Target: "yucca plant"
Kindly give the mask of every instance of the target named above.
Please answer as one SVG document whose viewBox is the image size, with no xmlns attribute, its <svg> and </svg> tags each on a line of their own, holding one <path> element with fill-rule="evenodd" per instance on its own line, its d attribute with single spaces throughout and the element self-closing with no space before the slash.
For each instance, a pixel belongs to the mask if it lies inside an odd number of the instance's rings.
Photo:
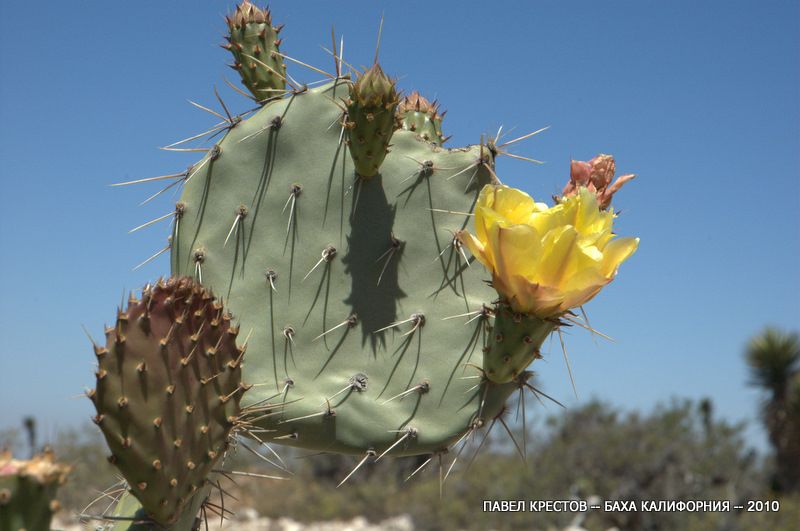
<svg viewBox="0 0 800 531">
<path fill-rule="evenodd" d="M 800 339 L 796 333 L 786 333 L 774 328 L 766 328 L 763 332 L 751 339 L 746 350 L 746 360 L 750 370 L 750 384 L 763 388 L 768 394 L 762 405 L 762 419 L 775 452 L 775 487 L 779 490 L 789 492 L 800 490 Z"/>
</svg>

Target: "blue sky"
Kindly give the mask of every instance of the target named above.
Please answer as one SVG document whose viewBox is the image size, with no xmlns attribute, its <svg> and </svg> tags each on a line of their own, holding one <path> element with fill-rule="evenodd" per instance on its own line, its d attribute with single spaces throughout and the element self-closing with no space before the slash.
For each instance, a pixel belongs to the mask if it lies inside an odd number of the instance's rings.
<svg viewBox="0 0 800 531">
<path fill-rule="evenodd" d="M 271 2 L 276 21 L 285 23 L 283 52 L 330 70 L 333 63 L 319 45 L 329 46 L 331 23 L 345 38 L 345 59 L 359 65 L 371 62 L 379 19 L 385 13 L 381 61 L 403 88 L 438 98 L 449 111 L 443 125 L 452 146 L 478 142 L 481 133 L 494 133 L 500 125 L 520 134 L 548 125 L 552 129 L 518 146 L 517 153 L 547 161 L 542 167 L 508 159 L 498 161 L 498 174 L 508 183 L 544 200 L 560 190 L 567 177 L 570 158 L 585 160 L 601 152 L 615 154 L 619 171 L 639 174 L 614 200 L 623 211 L 617 232 L 641 237 L 639 252 L 622 267 L 619 278 L 586 307 L 593 325 L 618 340 L 612 344 L 575 330 L 567 339 L 580 400 L 598 396 L 624 408 L 647 409 L 672 397 L 711 397 L 721 417 L 750 421 L 749 442 L 764 449 L 764 435 L 757 423 L 758 391 L 748 387 L 742 352 L 745 341 L 767 324 L 796 330 L 800 321 L 800 190 L 800 5 L 796 2 L 605 2 L 543 1 L 519 2 L 364 2 Z M 245 110 L 248 103 L 224 85 L 223 76 L 238 83 L 220 44 L 229 2 L 43 2 L 36 5 L 46 16 L 0 3 L 0 179 L 0 278 L 6 278 L 0 305 L 0 428 L 18 425 L 23 415 L 37 415 L 46 431 L 81 423 L 91 412 L 89 401 L 75 397 L 92 382 L 93 355 L 80 325 L 84 324 L 99 338 L 123 292 L 169 272 L 165 258 L 135 272 L 130 268 L 164 245 L 166 226 L 127 235 L 130 228 L 171 210 L 170 197 L 143 208 L 136 205 L 155 189 L 111 189 L 108 183 L 180 171 L 196 158 L 154 149 L 204 129 L 214 118 L 191 107 L 186 99 L 212 105 L 215 83 L 233 109 Z M 569 405 L 576 404 L 557 344 L 538 368 L 542 387 Z M 319 75 L 290 65 L 291 75 L 313 82 Z"/>
</svg>

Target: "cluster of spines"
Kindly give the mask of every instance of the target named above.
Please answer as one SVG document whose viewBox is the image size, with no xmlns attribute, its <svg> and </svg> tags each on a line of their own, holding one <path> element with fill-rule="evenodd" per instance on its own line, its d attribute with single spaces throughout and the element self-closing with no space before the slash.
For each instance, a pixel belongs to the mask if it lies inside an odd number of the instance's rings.
<svg viewBox="0 0 800 531">
<path fill-rule="evenodd" d="M 120 471 L 150 517 L 159 524 L 169 524 L 180 515 L 183 507 L 196 491 L 205 485 L 209 474 L 227 450 L 229 439 L 241 412 L 240 399 L 247 386 L 241 381 L 241 366 L 245 350 L 236 345 L 238 330 L 231 322 L 231 317 L 210 292 L 186 276 L 167 280 L 145 288 L 140 299 L 131 297 L 126 310 L 119 309 L 115 326 L 106 330 L 106 346 L 94 345 L 98 363 L 96 388 L 87 393 L 98 411 L 93 421 L 100 427 L 112 452 L 109 459 Z"/>
</svg>

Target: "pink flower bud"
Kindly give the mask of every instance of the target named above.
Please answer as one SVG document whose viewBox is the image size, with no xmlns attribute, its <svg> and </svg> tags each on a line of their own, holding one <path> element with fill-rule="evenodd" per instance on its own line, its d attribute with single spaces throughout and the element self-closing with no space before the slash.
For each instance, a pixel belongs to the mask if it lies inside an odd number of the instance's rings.
<svg viewBox="0 0 800 531">
<path fill-rule="evenodd" d="M 576 194 L 579 188 L 584 187 L 597 196 L 599 207 L 604 210 L 609 208 L 613 195 L 627 182 L 634 178 L 635 174 L 628 174 L 620 177 L 612 184 L 615 172 L 615 162 L 612 155 L 600 154 L 587 162 L 572 160 L 570 168 L 570 178 L 561 194 L 566 197 Z"/>
</svg>

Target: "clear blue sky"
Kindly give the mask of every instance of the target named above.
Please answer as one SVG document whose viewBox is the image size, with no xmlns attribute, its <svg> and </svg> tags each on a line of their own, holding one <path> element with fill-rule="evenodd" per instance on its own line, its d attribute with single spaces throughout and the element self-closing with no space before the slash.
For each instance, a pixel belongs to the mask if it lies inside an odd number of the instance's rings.
<svg viewBox="0 0 800 531">
<path fill-rule="evenodd" d="M 356 64 L 370 63 L 381 11 L 386 17 L 381 57 L 385 70 L 400 78 L 400 87 L 437 97 L 449 111 L 444 124 L 453 146 L 471 143 L 502 125 L 521 134 L 550 124 L 552 129 L 519 146 L 516 152 L 548 161 L 541 167 L 505 158 L 497 164 L 502 179 L 544 200 L 559 190 L 567 178 L 569 158 L 587 159 L 600 152 L 615 154 L 619 170 L 640 175 L 618 195 L 620 234 L 641 236 L 641 246 L 615 282 L 587 307 L 593 325 L 618 340 L 611 344 L 575 330 L 567 339 L 580 398 L 600 397 L 625 408 L 647 409 L 674 396 L 711 397 L 722 417 L 750 421 L 749 442 L 764 448 L 764 436 L 756 421 L 759 394 L 749 386 L 741 351 L 746 340 L 767 324 L 797 329 L 800 316 L 800 9 L 798 1 L 549 2 L 363 2 L 271 2 L 277 22 L 286 22 L 284 52 L 330 70 L 332 62 L 319 45 L 329 46 L 331 23 L 345 36 L 345 59 Z M 47 430 L 83 422 L 91 412 L 89 401 L 75 398 L 92 380 L 93 357 L 81 323 L 99 338 L 123 292 L 169 272 L 165 258 L 133 273 L 131 268 L 164 244 L 166 225 L 127 235 L 128 229 L 170 210 L 172 198 L 137 208 L 153 188 L 111 189 L 108 183 L 183 170 L 195 157 L 158 152 L 155 148 L 203 130 L 214 119 L 188 105 L 186 98 L 212 105 L 215 83 L 233 108 L 244 111 L 248 103 L 223 85 L 223 76 L 236 80 L 220 44 L 229 2 L 183 2 L 37 2 L 33 10 L 12 2 L 0 2 L 0 178 L 0 278 L 5 278 L 0 306 L 0 428 L 18 424 L 23 415 L 36 415 Z M 571 406 L 576 403 L 556 344 L 539 368 L 542 387 Z M 320 76 L 290 65 L 292 75 L 308 82 Z"/>
</svg>

